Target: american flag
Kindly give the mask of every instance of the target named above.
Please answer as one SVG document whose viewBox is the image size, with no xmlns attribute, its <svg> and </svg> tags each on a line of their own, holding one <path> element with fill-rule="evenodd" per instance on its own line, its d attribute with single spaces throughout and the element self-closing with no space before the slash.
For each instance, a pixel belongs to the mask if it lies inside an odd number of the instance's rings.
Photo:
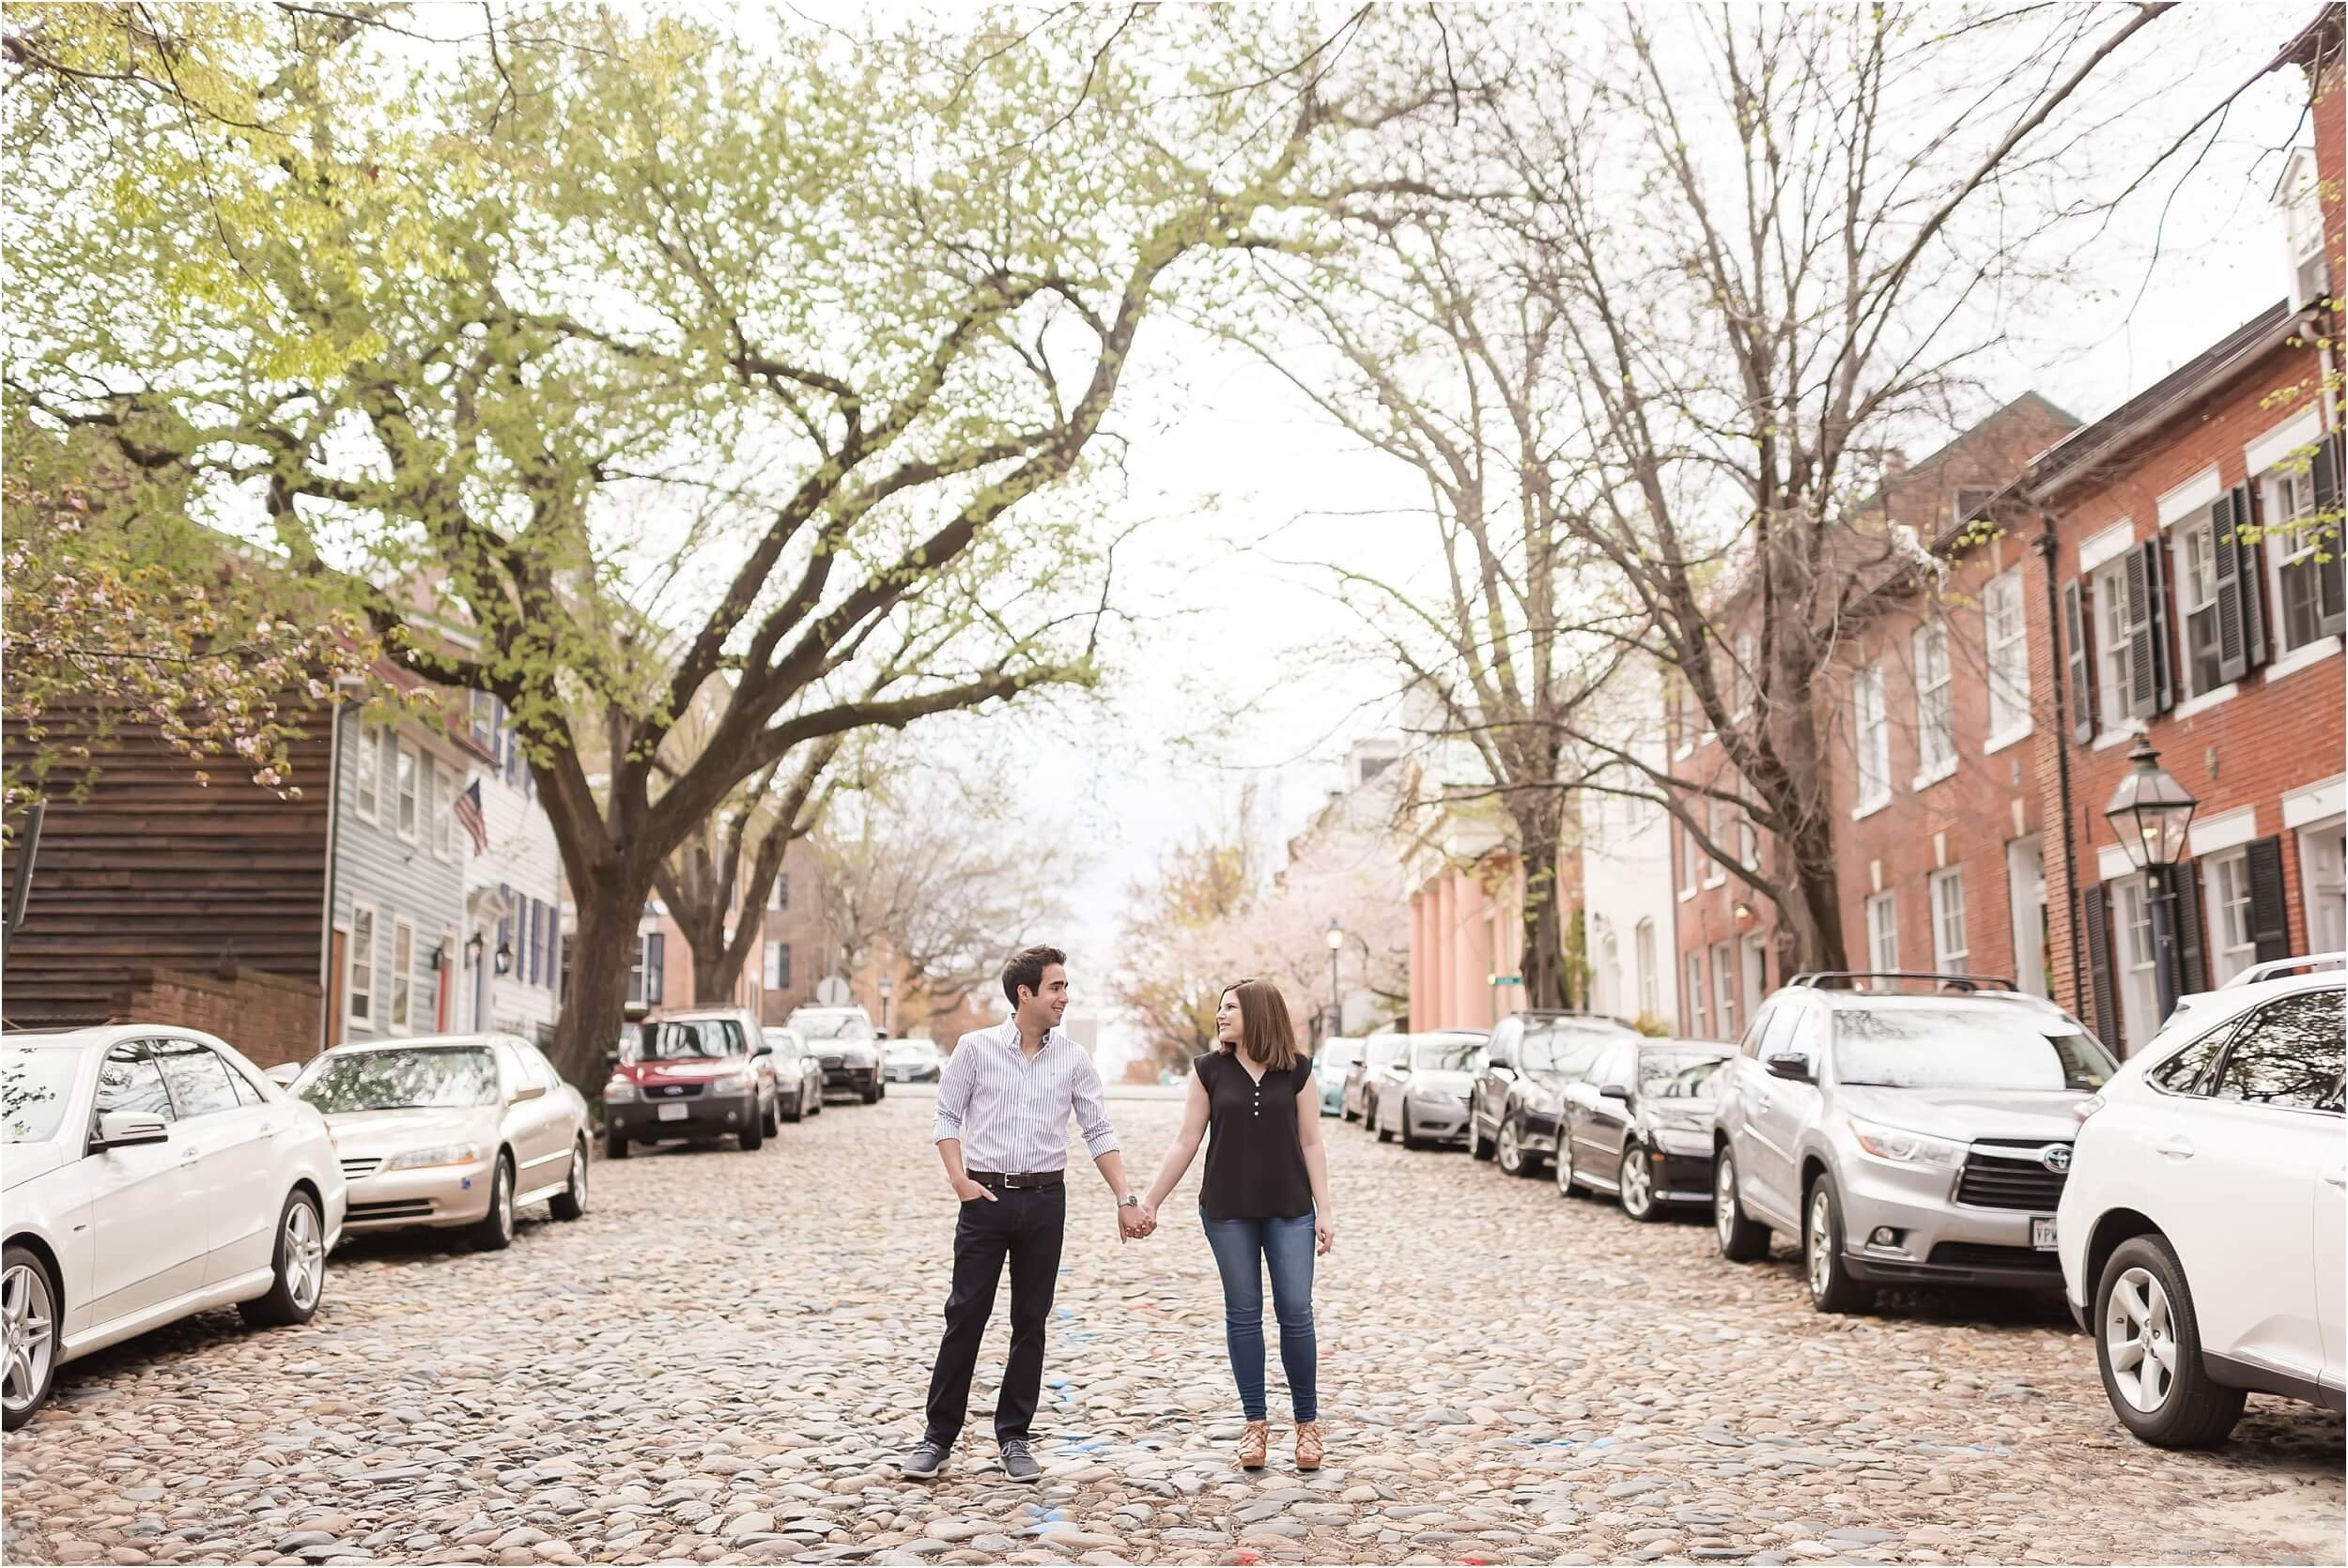
<svg viewBox="0 0 2348 1568">
<path fill-rule="evenodd" d="M 476 778 L 456 797 L 452 808 L 456 817 L 472 838 L 476 853 L 486 852 L 488 845 L 488 835 L 483 808 L 480 780 Z"/>
</svg>

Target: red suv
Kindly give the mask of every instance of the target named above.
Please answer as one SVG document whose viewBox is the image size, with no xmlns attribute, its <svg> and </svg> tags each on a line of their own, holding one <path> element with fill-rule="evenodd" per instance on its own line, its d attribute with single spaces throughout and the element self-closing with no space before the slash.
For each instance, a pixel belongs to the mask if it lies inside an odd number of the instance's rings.
<svg viewBox="0 0 2348 1568">
<path fill-rule="evenodd" d="M 633 1143 L 670 1140 L 709 1141 L 732 1133 L 745 1151 L 757 1149 L 778 1128 L 778 1098 L 771 1052 L 749 1015 L 732 1008 L 650 1017 L 625 1037 L 603 1094 L 608 1157 L 626 1159 Z"/>
</svg>

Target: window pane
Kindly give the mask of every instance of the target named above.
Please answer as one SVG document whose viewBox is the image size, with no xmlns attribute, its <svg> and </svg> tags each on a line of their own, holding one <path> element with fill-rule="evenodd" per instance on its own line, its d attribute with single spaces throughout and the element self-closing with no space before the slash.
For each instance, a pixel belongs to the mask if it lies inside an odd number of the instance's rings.
<svg viewBox="0 0 2348 1568">
<path fill-rule="evenodd" d="M 2216 1098 L 2284 1107 L 2313 1108 L 2323 1103 L 2343 1069 L 2342 992 L 2330 989 L 2286 997 L 2260 1010 L 2235 1038 L 2219 1075 Z"/>
<path fill-rule="evenodd" d="M 195 1116 L 236 1108 L 239 1101 L 225 1064 L 208 1047 L 193 1041 L 168 1039 L 157 1041 L 150 1047 L 182 1116 Z"/>
<path fill-rule="evenodd" d="M 2205 1096 L 2209 1091 L 2208 1076 L 2226 1042 L 2235 1031 L 2240 1020 L 2230 1020 L 2227 1024 L 2211 1032 L 2148 1074 L 2149 1081 L 2158 1088 L 2175 1095 Z"/>
<path fill-rule="evenodd" d="M 117 1110 L 160 1117 L 167 1121 L 175 1119 L 175 1114 L 160 1072 L 154 1062 L 130 1045 L 119 1045 L 111 1050 L 100 1071 L 95 1108 L 100 1115 Z"/>
</svg>

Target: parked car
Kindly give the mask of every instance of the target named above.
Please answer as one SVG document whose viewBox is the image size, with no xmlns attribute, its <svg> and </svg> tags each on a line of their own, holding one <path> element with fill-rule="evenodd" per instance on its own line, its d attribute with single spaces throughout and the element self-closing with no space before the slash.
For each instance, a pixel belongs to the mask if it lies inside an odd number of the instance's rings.
<svg viewBox="0 0 2348 1568">
<path fill-rule="evenodd" d="M 1577 1081 L 1601 1047 L 1640 1038 L 1635 1029 L 1606 1016 L 1552 1011 L 1512 1013 L 1496 1023 L 1483 1065 L 1471 1090 L 1468 1145 L 1474 1159 L 1497 1160 L 1501 1169 L 1511 1176 L 1536 1176 L 1542 1160 L 1554 1157 L 1559 1115 L 1567 1087 Z"/>
<path fill-rule="evenodd" d="M 1864 1310 L 1879 1284 L 1935 1283 L 2050 1291 L 2060 1288 L 2055 1214 L 2071 1160 L 2076 1109 L 2109 1079 L 2117 1065 L 2084 1026 L 2049 1002 L 2012 992 L 2011 982 L 1976 976 L 1839 974 L 1798 976 L 1761 1007 L 1720 1082 L 1715 1128 L 1714 1217 L 1720 1253 L 1734 1262 L 1762 1258 L 1773 1229 L 1799 1237 L 1812 1304 L 1825 1313 Z M 1851 989 L 1856 984 L 1937 988 L 1936 994 Z"/>
<path fill-rule="evenodd" d="M 1386 1070 L 1391 1081 L 1380 1084 L 1371 1104 L 1370 1125 L 1382 1143 L 1398 1136 L 1405 1148 L 1419 1148 L 1429 1145 L 1465 1142 L 1469 1091 L 1481 1066 L 1488 1037 L 1479 1032 L 1447 1032 L 1404 1036 L 1407 1045 Z"/>
<path fill-rule="evenodd" d="M 857 1095 L 868 1105 L 886 1095 L 887 1082 L 882 1069 L 882 1046 L 869 1015 L 859 1007 L 802 1007 L 792 1011 L 787 1025 L 820 1056 L 826 1091 L 839 1090 Z"/>
<path fill-rule="evenodd" d="M 1407 1049 L 1409 1037 L 1398 1033 L 1383 1033 L 1365 1039 L 1362 1058 L 1348 1068 L 1341 1097 L 1341 1116 L 1346 1121 L 1360 1120 L 1367 1130 L 1377 1085 L 1391 1081 L 1390 1070 Z"/>
<path fill-rule="evenodd" d="M 1343 1115 L 1346 1083 L 1352 1068 L 1362 1059 L 1363 1042 L 1357 1038 L 1332 1036 L 1322 1040 L 1313 1058 L 1314 1073 L 1321 1091 L 1321 1115 Z"/>
<path fill-rule="evenodd" d="M 906 1038 L 888 1042 L 884 1049 L 885 1078 L 891 1082 L 937 1082 L 942 1074 L 942 1058 L 934 1042 L 926 1039 Z"/>
<path fill-rule="evenodd" d="M 2140 1439 L 2166 1447 L 2221 1442 L 2240 1418 L 2248 1390 L 2342 1408 L 2348 1361 L 2343 1148 L 2343 981 L 2336 972 L 2266 979 L 2198 996 L 2083 1105 L 2072 1169 L 2056 1214 L 2064 1294 L 2074 1315 L 2094 1338 L 2103 1384 L 2115 1414 Z"/>
<path fill-rule="evenodd" d="M 532 1044 L 505 1034 L 468 1034 L 337 1045 L 309 1063 L 293 1084 L 293 1093 L 326 1117 L 348 1187 L 348 1229 L 353 1233 L 414 1227 L 461 1230 L 474 1246 L 494 1252 L 512 1245 L 517 1209 L 544 1201 L 557 1220 L 576 1220 L 584 1213 L 588 1195 L 590 1122 L 587 1104 Z"/>
<path fill-rule="evenodd" d="M 735 1054 L 735 1036 L 747 1042 L 750 1066 L 757 1077 L 760 1112 L 757 1124 L 761 1141 L 780 1134 L 780 1106 L 784 1094 L 775 1046 L 768 1038 L 754 1010 L 740 1007 L 708 1007 L 650 1013 L 640 1026 L 640 1038 L 651 1041 L 653 1028 L 659 1028 L 663 1055 L 677 1059 L 686 1048 L 680 1037 L 686 1032 L 715 1032 L 718 1038 L 697 1042 L 704 1048 L 717 1048 L 721 1054 Z"/>
<path fill-rule="evenodd" d="M 131 1023 L 10 1035 L 0 1048 L 0 1184 L 6 1187 L 6 1237 L 0 1281 L 7 1354 L 0 1401 L 7 1431 L 20 1428 L 47 1402 L 59 1366 L 193 1314 L 233 1304 L 255 1325 L 299 1325 L 314 1315 L 327 1284 L 327 1259 L 345 1225 L 346 1188 L 327 1125 L 222 1039 L 182 1027 Z"/>
<path fill-rule="evenodd" d="M 767 1098 L 773 1086 L 763 1070 L 772 1048 L 754 1035 L 755 1025 L 739 1013 L 730 1010 L 710 1014 L 687 1014 L 645 1021 L 624 1048 L 603 1092 L 607 1153 L 611 1159 L 626 1159 L 633 1144 L 680 1139 L 706 1143 L 731 1133 L 747 1152 L 760 1148 L 775 1113 Z"/>
<path fill-rule="evenodd" d="M 1718 1042 L 1668 1039 L 1634 1039 L 1603 1045 L 1566 1093 L 1554 1162 L 1557 1189 L 1569 1197 L 1578 1187 L 1614 1194 L 1627 1216 L 1644 1222 L 1658 1219 L 1667 1205 L 1708 1203 L 1711 1193 L 1714 1080 L 1735 1051 Z"/>
<path fill-rule="evenodd" d="M 820 1056 L 786 1026 L 761 1025 L 760 1038 L 771 1050 L 778 1097 L 777 1107 L 781 1121 L 796 1122 L 821 1114 L 824 1104 L 825 1074 Z"/>
</svg>

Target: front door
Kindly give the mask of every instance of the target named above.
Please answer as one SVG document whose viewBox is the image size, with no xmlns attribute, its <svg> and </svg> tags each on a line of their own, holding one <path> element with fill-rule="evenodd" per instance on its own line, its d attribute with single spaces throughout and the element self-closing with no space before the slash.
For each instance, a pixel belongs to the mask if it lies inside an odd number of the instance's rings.
<svg viewBox="0 0 2348 1568">
<path fill-rule="evenodd" d="M 167 1142 L 100 1152 L 87 1156 L 92 1238 L 88 1328 L 95 1329 L 196 1290 L 203 1283 L 209 1236 L 206 1191 L 195 1170 L 197 1152 L 189 1130 L 178 1126 L 159 1068 L 143 1045 L 128 1041 L 112 1049 L 101 1067 L 91 1132 L 107 1111 L 126 1111 L 164 1119 L 171 1134 Z"/>
<path fill-rule="evenodd" d="M 2040 839 L 2034 836 L 2011 841 L 2007 849 L 2011 930 L 2013 934 L 2015 976 L 2017 986 L 2024 992 L 2051 997 L 2046 971 L 2048 936 L 2047 892 Z"/>
</svg>

